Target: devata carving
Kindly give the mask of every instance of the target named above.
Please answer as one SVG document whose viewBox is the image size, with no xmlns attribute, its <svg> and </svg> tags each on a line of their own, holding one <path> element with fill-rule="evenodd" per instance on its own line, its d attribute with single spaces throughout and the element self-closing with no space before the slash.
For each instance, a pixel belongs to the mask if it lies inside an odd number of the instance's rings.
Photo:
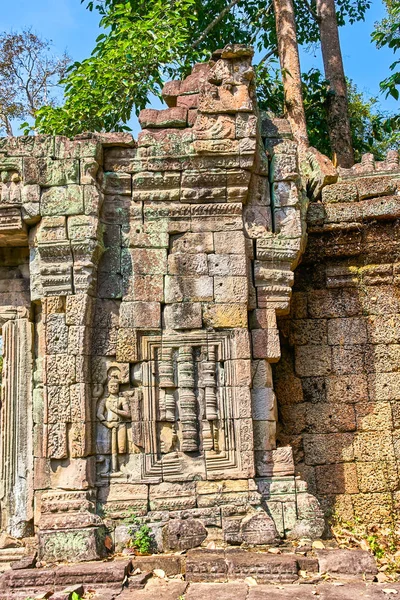
<svg viewBox="0 0 400 600">
<path fill-rule="evenodd" d="M 97 450 L 100 456 L 99 462 L 107 462 L 106 472 L 114 474 L 121 472 L 121 467 L 128 454 L 142 445 L 142 391 L 138 389 L 120 393 L 120 382 L 121 372 L 114 367 L 109 370 L 106 386 L 98 385 L 94 392 L 94 397 L 97 401 L 96 415 L 98 420 L 97 429 Z"/>
</svg>

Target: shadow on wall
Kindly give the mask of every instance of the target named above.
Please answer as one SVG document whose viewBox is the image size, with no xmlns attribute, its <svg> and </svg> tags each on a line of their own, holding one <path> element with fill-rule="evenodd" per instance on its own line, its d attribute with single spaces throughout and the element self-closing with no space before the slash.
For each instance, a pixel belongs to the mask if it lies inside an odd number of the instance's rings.
<svg viewBox="0 0 400 600">
<path fill-rule="evenodd" d="M 291 314 L 279 320 L 282 352 L 282 360 L 274 366 L 274 378 L 279 410 L 278 444 L 293 446 L 296 470 L 308 483 L 310 493 L 317 495 L 327 519 L 335 515 L 344 521 L 394 525 L 399 519 L 400 482 L 399 475 L 400 443 L 400 290 L 398 286 L 398 262 L 400 258 L 400 222 L 396 220 L 383 223 L 376 222 L 357 230 L 324 233 L 311 231 L 307 250 L 302 263 L 296 271 Z"/>
</svg>

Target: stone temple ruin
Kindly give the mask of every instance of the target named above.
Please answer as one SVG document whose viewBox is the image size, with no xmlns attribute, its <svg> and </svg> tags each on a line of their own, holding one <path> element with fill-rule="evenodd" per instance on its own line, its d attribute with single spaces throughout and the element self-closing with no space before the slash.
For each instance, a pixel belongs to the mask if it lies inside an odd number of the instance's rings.
<svg viewBox="0 0 400 600">
<path fill-rule="evenodd" d="M 376 165 L 369 155 L 351 170 L 339 170 L 315 150 L 299 153 L 286 121 L 258 113 L 250 48 L 232 45 L 216 53 L 209 64 L 197 64 L 187 79 L 167 83 L 162 93 L 169 109 L 141 111 L 138 142 L 127 134 L 84 134 L 73 139 L 45 136 L 0 139 L 0 317 L 3 352 L 1 420 L 1 529 L 13 538 L 37 538 L 43 560 L 91 560 L 106 555 L 110 538 L 116 547 L 124 542 L 126 515 L 136 514 L 151 526 L 158 551 L 193 547 L 212 540 L 234 544 L 265 545 L 283 537 L 320 537 L 332 509 L 345 517 L 392 519 L 399 498 L 400 418 L 399 169 L 397 152 Z"/>
</svg>

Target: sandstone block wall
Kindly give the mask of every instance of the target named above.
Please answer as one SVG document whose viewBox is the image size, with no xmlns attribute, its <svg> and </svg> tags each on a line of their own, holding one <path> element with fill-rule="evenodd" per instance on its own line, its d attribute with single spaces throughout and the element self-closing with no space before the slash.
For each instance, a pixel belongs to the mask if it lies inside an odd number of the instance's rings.
<svg viewBox="0 0 400 600">
<path fill-rule="evenodd" d="M 305 244 L 304 214 L 307 203 L 296 147 L 285 121 L 261 120 L 257 108 L 250 48 L 230 46 L 216 53 L 210 64 L 196 65 L 186 80 L 166 83 L 163 93 L 168 109 L 141 111 L 142 130 L 137 141 L 127 134 L 81 135 L 73 140 L 49 137 L 11 138 L 0 141 L 0 274 L 5 286 L 0 292 L 0 321 L 4 344 L 3 402 L 1 407 L 0 502 L 2 528 L 16 537 L 39 534 L 40 554 L 46 560 L 89 560 L 106 554 L 106 535 L 118 546 L 126 542 L 125 516 L 135 514 L 151 525 L 157 548 L 185 549 L 213 538 L 228 543 L 267 543 L 286 535 L 319 534 L 323 528 L 319 507 L 304 482 L 294 476 L 292 448 L 276 446 L 277 408 L 270 365 L 281 357 L 275 315 L 288 313 L 294 270 Z"/>
<path fill-rule="evenodd" d="M 356 518 L 369 523 L 397 523 L 399 516 L 400 483 L 399 472 L 399 436 L 400 302 L 399 283 L 400 237 L 399 233 L 400 199 L 400 181 L 397 152 L 392 152 L 384 162 L 375 164 L 371 156 L 366 155 L 362 163 L 349 170 L 341 170 L 338 182 L 323 189 L 320 201 L 311 203 L 307 214 L 308 246 L 301 265 L 296 270 L 290 316 L 279 319 L 283 357 L 274 370 L 279 409 L 278 443 L 290 444 L 294 450 L 296 468 L 320 501 L 327 516 L 335 513 L 346 521 Z"/>
<path fill-rule="evenodd" d="M 168 109 L 141 111 L 142 130 L 137 141 L 127 134 L 84 134 L 71 140 L 54 136 L 0 139 L 0 325 L 4 351 L 0 432 L 0 527 L 15 537 L 38 536 L 40 555 L 45 561 L 88 560 L 104 556 L 112 543 L 119 549 L 128 539 L 125 517 L 135 515 L 151 526 L 156 549 L 184 550 L 211 540 L 229 544 L 267 544 L 284 537 L 319 537 L 325 527 L 317 495 L 325 508 L 337 504 L 345 514 L 367 515 L 373 511 L 384 522 L 397 499 L 397 279 L 398 162 L 393 155 L 374 172 L 368 157 L 351 171 L 338 174 L 330 161 L 312 149 L 300 156 L 286 121 L 258 114 L 250 49 L 235 44 L 217 52 L 209 64 L 197 65 L 185 80 L 166 83 L 163 93 Z M 306 245 L 306 216 L 310 198 L 308 252 L 294 274 Z M 277 316 L 280 320 L 284 354 L 282 361 Z"/>
</svg>

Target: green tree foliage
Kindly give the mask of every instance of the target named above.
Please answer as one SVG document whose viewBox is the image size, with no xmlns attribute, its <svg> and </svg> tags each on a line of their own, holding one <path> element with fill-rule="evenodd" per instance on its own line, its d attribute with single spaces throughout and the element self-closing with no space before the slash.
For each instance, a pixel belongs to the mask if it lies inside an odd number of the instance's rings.
<svg viewBox="0 0 400 600">
<path fill-rule="evenodd" d="M 359 90 L 353 81 L 348 81 L 348 92 L 349 112 L 352 134 L 352 140 L 356 160 L 359 161 L 363 153 L 373 153 L 377 159 L 384 159 L 388 149 L 400 149 L 400 123 L 398 117 L 393 117 L 380 110 L 378 98 L 374 97 L 368 97 Z M 302 73 L 303 89 L 303 95 L 307 124 L 310 145 L 315 147 L 328 156 L 332 156 L 325 107 L 329 92 L 328 83 L 318 69 L 312 69 L 307 73 Z M 257 73 L 260 80 L 258 85 L 259 103 L 261 109 L 282 116 L 283 96 L 283 88 L 278 71 Z"/>
<path fill-rule="evenodd" d="M 98 11 L 101 17 L 100 25 L 104 31 L 97 39 L 96 45 L 90 57 L 71 66 L 63 82 L 65 86 L 65 101 L 62 107 L 44 106 L 36 113 L 36 132 L 74 135 L 83 131 L 124 130 L 133 110 L 137 112 L 146 105 L 150 93 L 159 94 L 164 79 L 186 75 L 193 64 L 209 58 L 213 50 L 233 41 L 240 43 L 252 44 L 261 55 L 258 80 L 272 91 L 276 88 L 276 75 L 268 75 L 271 60 L 277 57 L 275 24 L 272 3 L 263 0 L 82 0 L 88 9 Z M 296 0 L 299 43 L 307 44 L 318 41 L 318 27 L 315 18 L 315 0 Z M 362 19 L 370 4 L 370 0 L 337 0 L 339 24 Z M 271 104 L 276 105 L 283 100 L 278 94 Z M 263 73 L 265 81 L 260 78 Z"/>
<path fill-rule="evenodd" d="M 63 82 L 65 86 L 65 103 L 59 107 L 47 105 L 36 111 L 36 132 L 73 136 L 83 131 L 118 131 L 129 130 L 127 123 L 133 111 L 137 112 L 146 106 L 150 93 L 159 94 L 164 80 L 187 75 L 193 63 L 209 59 L 213 50 L 233 41 L 254 45 L 261 58 L 256 68 L 258 92 L 261 108 L 279 114 L 283 112 L 283 89 L 277 61 L 277 43 L 272 2 L 259 0 L 81 0 L 89 10 L 98 12 L 101 18 L 100 25 L 104 32 L 98 37 L 92 55 L 83 61 L 71 65 Z M 349 108 L 354 148 L 358 160 L 363 152 L 372 152 L 381 159 L 388 148 L 398 147 L 399 137 L 393 128 L 397 123 L 379 110 L 377 98 L 366 98 L 349 82 Z M 314 69 L 303 75 L 304 98 L 310 143 L 326 154 L 331 155 L 325 107 L 328 91 L 327 83 L 319 71 Z M 317 43 L 319 39 L 315 0 L 295 0 L 296 17 L 299 43 L 304 45 Z M 386 0 L 390 17 L 380 25 L 375 34 L 377 43 L 397 49 L 400 39 L 397 20 L 397 30 L 394 24 L 400 2 Z M 338 24 L 342 25 L 362 19 L 371 4 L 370 0 L 336 0 Z M 391 90 L 398 85 L 395 72 L 384 89 Z"/>
<path fill-rule="evenodd" d="M 372 35 L 372 39 L 376 42 L 378 48 L 386 46 L 392 49 L 395 54 L 400 50 L 400 0 L 384 0 L 387 10 L 387 16 L 381 22 L 377 24 L 376 28 Z M 382 91 L 398 100 L 400 95 L 399 89 L 400 87 L 400 59 L 396 59 L 390 66 L 392 74 L 381 82 L 381 87 Z"/>
<path fill-rule="evenodd" d="M 159 91 L 164 73 L 171 73 L 176 69 L 190 38 L 190 24 L 194 18 L 194 0 L 142 0 L 141 2 L 125 1 L 100 3 L 95 6 L 101 15 L 100 25 L 106 31 L 99 36 L 91 57 L 81 62 L 76 62 L 69 68 L 67 76 L 63 81 L 65 85 L 65 104 L 61 107 L 45 106 L 38 111 L 36 117 L 36 129 L 40 132 L 74 135 L 83 131 L 124 130 L 134 108 L 139 109 L 144 106 L 150 93 Z M 93 3 L 89 2 L 89 9 L 93 10 Z"/>
</svg>

